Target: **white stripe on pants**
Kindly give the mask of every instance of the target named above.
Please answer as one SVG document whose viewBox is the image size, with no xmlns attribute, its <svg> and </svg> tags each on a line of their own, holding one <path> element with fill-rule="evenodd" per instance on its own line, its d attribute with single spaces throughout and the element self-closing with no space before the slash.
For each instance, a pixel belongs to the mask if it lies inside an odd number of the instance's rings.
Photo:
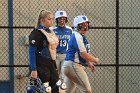
<svg viewBox="0 0 140 93">
<path fill-rule="evenodd" d="M 72 93 L 74 92 L 76 87 L 78 87 L 82 93 L 86 93 L 86 91 L 91 91 L 91 87 L 89 82 L 88 77 L 85 71 L 84 72 L 84 67 L 81 65 L 77 63 L 70 61 L 65 61 L 62 67 L 62 70 L 65 75 L 65 76 L 64 80 L 67 85 L 67 93 Z"/>
</svg>

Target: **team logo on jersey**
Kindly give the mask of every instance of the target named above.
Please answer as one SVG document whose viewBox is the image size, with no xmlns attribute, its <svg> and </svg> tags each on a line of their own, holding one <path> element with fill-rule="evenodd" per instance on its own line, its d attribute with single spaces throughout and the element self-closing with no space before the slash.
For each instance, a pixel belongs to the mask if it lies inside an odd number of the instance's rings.
<svg viewBox="0 0 140 93">
<path fill-rule="evenodd" d="M 35 40 L 32 40 L 31 43 L 34 44 L 35 44 Z"/>
</svg>

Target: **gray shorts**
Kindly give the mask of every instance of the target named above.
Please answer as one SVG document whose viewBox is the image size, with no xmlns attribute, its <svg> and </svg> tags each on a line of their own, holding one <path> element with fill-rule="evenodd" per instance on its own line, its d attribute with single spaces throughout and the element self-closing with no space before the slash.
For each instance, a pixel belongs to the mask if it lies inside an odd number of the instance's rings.
<svg viewBox="0 0 140 93">
<path fill-rule="evenodd" d="M 81 93 L 86 93 L 86 91 L 91 91 L 91 87 L 89 82 L 88 77 L 85 71 L 84 70 L 85 67 L 77 63 L 70 61 L 65 61 L 62 67 L 62 70 L 65 75 L 65 76 L 64 80 L 67 86 L 67 93 L 72 93 L 74 92 L 76 87 L 78 87 L 80 89 Z"/>
</svg>

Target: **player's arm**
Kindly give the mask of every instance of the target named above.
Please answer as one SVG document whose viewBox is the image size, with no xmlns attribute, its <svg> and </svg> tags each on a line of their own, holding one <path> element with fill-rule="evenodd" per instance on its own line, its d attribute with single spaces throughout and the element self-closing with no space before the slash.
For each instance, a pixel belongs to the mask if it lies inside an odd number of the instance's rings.
<svg viewBox="0 0 140 93">
<path fill-rule="evenodd" d="M 29 63 L 32 71 L 35 71 L 36 69 L 36 54 L 37 48 L 39 41 L 39 33 L 38 35 L 39 32 L 34 30 L 34 32 L 33 30 L 29 36 Z"/>
<path fill-rule="evenodd" d="M 36 65 L 36 55 L 37 47 L 39 43 L 40 37 L 38 33 L 40 32 L 34 31 L 33 30 L 29 37 L 29 63 L 32 73 L 31 71 L 31 75 L 33 78 L 37 78 L 37 74 Z"/>
<path fill-rule="evenodd" d="M 99 64 L 99 59 L 93 56 L 88 53 L 87 52 L 83 42 L 83 40 L 81 36 L 76 36 L 77 46 L 78 51 L 79 49 L 80 55 L 80 56 L 88 62 L 96 62 L 94 63 Z"/>
<path fill-rule="evenodd" d="M 96 62 L 94 63 L 99 64 L 99 59 L 93 56 L 85 51 L 84 52 L 80 52 L 80 56 L 86 60 L 88 61 L 86 62 Z"/>
<path fill-rule="evenodd" d="M 87 61 L 87 64 L 88 66 L 95 75 L 96 72 L 96 67 L 90 62 L 93 62 L 97 64 L 99 64 L 99 59 L 91 55 L 85 51 L 86 52 L 82 52 L 81 51 L 80 56 Z"/>
</svg>

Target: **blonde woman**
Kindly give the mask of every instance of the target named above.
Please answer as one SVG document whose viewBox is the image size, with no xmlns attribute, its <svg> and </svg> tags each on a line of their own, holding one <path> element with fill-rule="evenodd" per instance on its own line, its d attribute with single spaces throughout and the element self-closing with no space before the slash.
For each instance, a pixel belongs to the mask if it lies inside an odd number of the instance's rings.
<svg viewBox="0 0 140 93">
<path fill-rule="evenodd" d="M 56 83 L 59 79 L 58 72 L 57 74 L 56 67 L 56 62 L 55 64 L 56 56 L 56 48 L 58 44 L 58 39 L 55 34 L 50 28 L 53 24 L 53 16 L 51 12 L 44 10 L 42 10 L 39 15 L 38 21 L 36 29 L 33 30 L 29 36 L 29 63 L 31 70 L 31 77 L 33 78 L 37 78 L 39 77 L 41 79 L 42 83 L 48 82 L 52 89 L 52 93 L 59 93 L 59 90 L 57 86 L 56 88 Z"/>
</svg>

